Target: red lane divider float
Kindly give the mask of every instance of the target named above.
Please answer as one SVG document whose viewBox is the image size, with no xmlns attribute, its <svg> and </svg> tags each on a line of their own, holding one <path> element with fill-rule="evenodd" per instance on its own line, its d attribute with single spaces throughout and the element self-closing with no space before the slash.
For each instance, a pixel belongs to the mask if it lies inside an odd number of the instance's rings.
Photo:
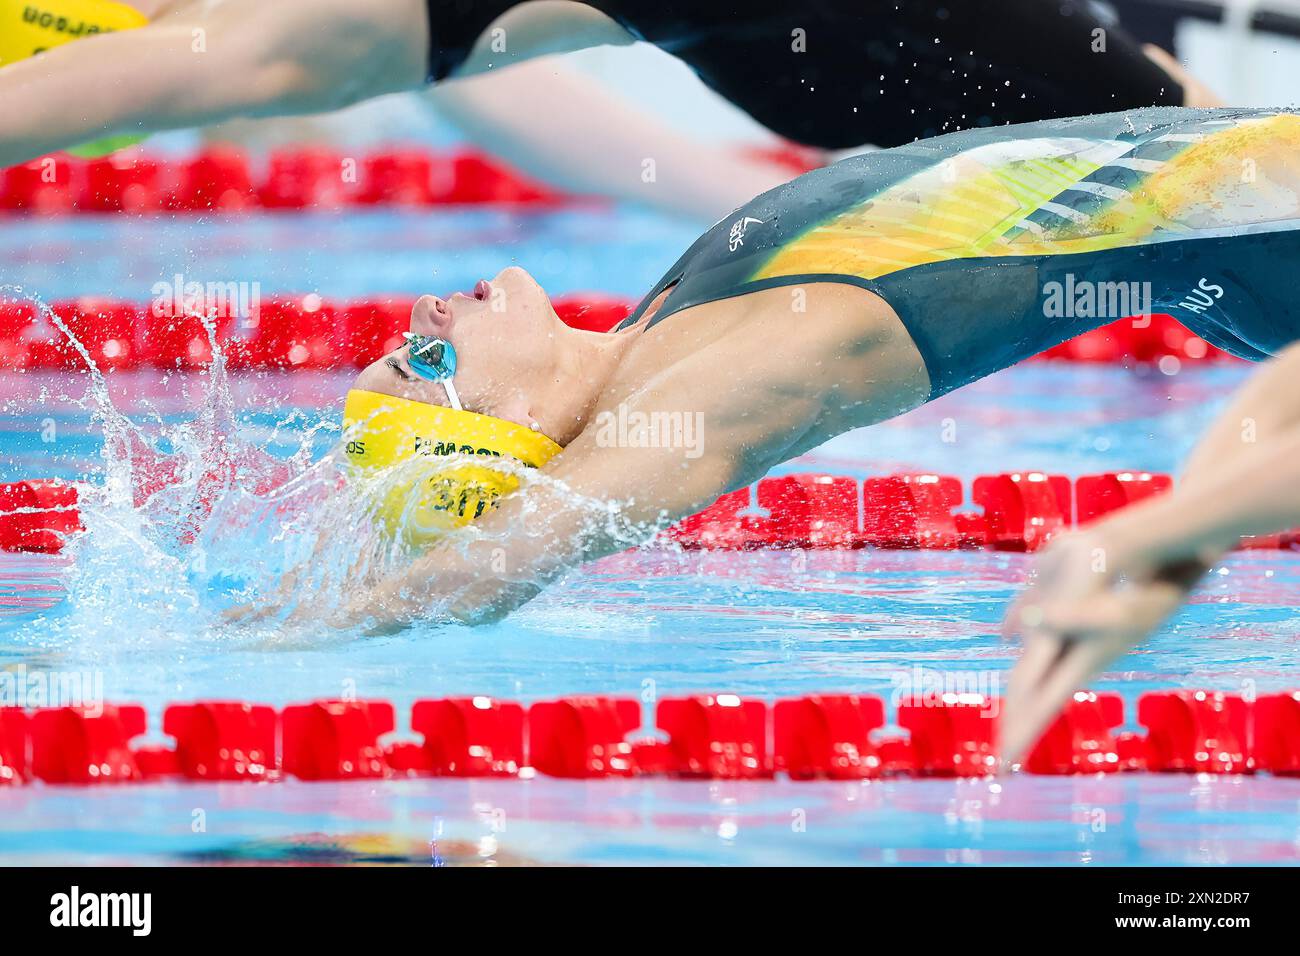
<svg viewBox="0 0 1300 956">
<path fill-rule="evenodd" d="M 152 779 L 244 781 L 378 779 L 407 776 L 603 778 L 645 776 L 763 781 L 781 773 L 795 780 L 860 780 L 891 776 L 980 777 L 996 772 L 1000 699 L 977 694 L 946 693 L 899 702 L 895 717 L 906 736 L 884 734 L 885 706 L 878 696 L 834 694 L 767 702 L 730 694 L 706 694 L 658 701 L 654 734 L 642 730 L 642 705 L 629 698 L 578 696 L 524 706 L 481 696 L 417 701 L 411 711 L 411 730 L 423 740 L 394 739 L 395 708 L 387 701 L 318 701 L 280 709 L 230 700 L 175 704 L 165 709 L 162 728 L 175 745 L 133 743 L 147 731 L 145 711 L 139 705 L 0 710 L 0 785 L 135 783 Z M 1148 733 L 1122 732 L 1124 705 L 1118 695 L 1078 692 L 1025 758 L 1023 772 L 1058 775 L 1150 771 L 1300 775 L 1300 690 L 1250 700 L 1221 692 L 1180 690 L 1145 694 L 1138 701 L 1138 716 Z"/>
<path fill-rule="evenodd" d="M 944 694 L 938 707 L 929 702 L 900 702 L 897 715 L 897 724 L 910 732 L 911 763 L 915 773 L 922 776 L 959 777 L 979 777 L 995 772 L 997 768 L 996 740 L 998 700 L 978 694 L 954 694 Z"/>
<path fill-rule="evenodd" d="M 756 486 L 756 507 L 747 488 L 727 493 L 702 511 L 679 521 L 664 536 L 684 549 L 837 548 L 867 547 L 913 549 L 983 548 L 1024 552 L 1037 550 L 1077 523 L 1087 523 L 1172 487 L 1170 476 L 1140 472 L 1121 472 L 1070 479 L 1035 471 L 976 477 L 971 484 L 972 498 L 983 512 L 953 512 L 963 501 L 962 484 L 957 477 L 913 474 L 857 479 L 846 476 L 799 474 L 761 479 Z M 69 534 L 80 530 L 76 486 L 54 481 L 27 481 L 0 485 L 0 551 L 58 552 Z M 1243 540 L 1243 547 L 1295 550 L 1300 546 L 1300 531 Z M 147 488 L 140 491 L 138 503 L 172 479 L 166 473 L 146 477 Z"/>
<path fill-rule="evenodd" d="M 75 485 L 50 480 L 35 480 L 0 485 L 0 550 L 54 553 L 60 551 L 67 536 L 82 529 L 77 507 L 78 491 Z"/>
<path fill-rule="evenodd" d="M 1171 476 L 1141 472 L 1118 472 L 1079 478 L 1075 485 L 1077 523 L 1081 526 L 1088 524 L 1109 513 L 1141 500 L 1171 490 L 1173 482 Z"/>
<path fill-rule="evenodd" d="M 849 695 L 814 695 L 795 700 L 780 700 L 773 706 L 774 768 L 797 780 L 818 779 L 869 779 L 881 776 L 886 771 L 879 742 L 872 739 L 871 732 L 885 725 L 884 703 L 877 697 Z"/>
<path fill-rule="evenodd" d="M 1035 360 L 1078 362 L 1100 364 L 1154 364 L 1168 374 L 1177 373 L 1184 365 L 1210 362 L 1239 361 L 1236 357 L 1213 346 L 1183 326 L 1172 316 L 1165 314 L 1124 318 L 1078 336 L 1039 354 Z"/>
<path fill-rule="evenodd" d="M 64 154 L 54 154 L 0 171 L 0 211 L 41 215 L 64 215 L 73 213 L 236 212 L 252 209 L 281 210 L 320 210 L 381 205 L 416 207 L 459 204 L 499 204 L 515 206 L 549 206 L 580 199 L 541 184 L 497 159 L 473 150 L 443 152 L 414 147 L 383 148 L 358 156 L 316 146 L 282 148 L 256 160 L 234 147 L 215 145 L 180 159 L 152 156 L 140 150 L 126 150 L 88 161 Z M 749 151 L 751 155 L 787 167 L 793 177 L 823 164 L 820 155 L 792 144 Z"/>
<path fill-rule="evenodd" d="M 1254 753 L 1258 766 L 1275 774 L 1300 776 L 1300 751 L 1293 743 L 1300 738 L 1300 691 L 1293 691 L 1259 697 L 1254 706 Z"/>
<path fill-rule="evenodd" d="M 249 210 L 320 210 L 381 205 L 417 207 L 465 204 L 499 204 L 528 207 L 557 205 L 579 198 L 553 190 L 490 157 L 474 151 L 436 152 L 418 149 L 383 149 L 357 157 L 315 147 L 278 150 L 256 163 L 240 150 L 216 145 L 184 159 L 153 157 L 132 149 L 89 161 L 58 153 L 0 171 L 0 212 L 50 216 L 78 213 L 236 213 Z"/>
<path fill-rule="evenodd" d="M 277 716 L 274 708 L 227 701 L 168 706 L 164 713 L 163 732 L 178 741 L 172 761 L 167 759 L 168 752 L 164 747 L 151 751 L 150 775 L 158 775 L 165 770 L 195 780 L 260 780 L 274 774 L 276 748 Z M 138 757 L 144 754 L 143 749 L 137 752 Z"/>
<path fill-rule="evenodd" d="M 129 742 L 146 731 L 146 713 L 140 705 L 105 705 L 94 712 L 73 708 L 38 709 L 31 713 L 28 729 L 31 775 L 48 783 L 71 784 L 121 783 L 144 779 Z"/>
<path fill-rule="evenodd" d="M 143 365 L 197 367 L 212 361 L 208 333 L 194 312 L 208 314 L 219 341 L 228 344 L 230 364 L 235 368 L 325 369 L 363 365 L 392 348 L 407 325 L 414 296 L 393 295 L 364 300 L 333 302 L 314 294 L 268 296 L 266 300 L 227 289 L 220 295 L 206 294 L 206 288 L 178 281 L 148 304 L 89 297 L 52 303 L 53 311 L 84 344 L 92 358 L 103 368 L 131 368 Z M 65 335 L 45 321 L 31 301 L 0 301 L 0 368 L 80 368 L 83 357 L 67 344 Z M 553 303 L 559 316 L 572 327 L 594 331 L 609 331 L 631 313 L 633 301 L 592 292 L 559 297 Z M 1165 356 L 1161 324 L 1153 324 L 1133 333 L 1158 337 L 1138 350 L 1142 356 Z M 212 200 L 230 204 L 245 191 L 233 187 Z M 1213 359 L 1215 353 L 1205 353 L 1200 360 L 1183 354 L 1179 363 Z M 207 197 L 216 187 L 195 187 Z M 1107 335 L 1109 326 L 1088 335 Z M 1053 357 L 1057 350 L 1050 350 L 1039 357 Z"/>
<path fill-rule="evenodd" d="M 915 549 L 946 549 L 984 545 L 985 535 L 982 515 L 973 524 L 971 515 L 954 514 L 952 509 L 962 504 L 963 492 L 960 480 L 950 476 L 907 474 L 867 479 L 863 480 L 863 516 L 861 534 L 856 538 L 861 544 L 884 548 Z"/>
<path fill-rule="evenodd" d="M 437 775 L 468 777 L 516 775 L 525 762 L 524 737 L 525 711 L 519 704 L 479 696 L 417 702 L 412 710 L 411 729 L 425 738 L 422 748 L 426 763 L 412 767 L 415 771 L 424 770 Z"/>
<path fill-rule="evenodd" d="M 176 278 L 149 305 L 90 297 L 52 302 L 51 311 L 79 341 L 87 354 L 102 371 L 143 367 L 198 368 L 212 363 L 212 336 L 223 346 L 231 369 L 323 370 L 364 367 L 402 344 L 401 332 L 408 328 L 415 296 L 391 296 L 333 302 L 315 294 L 262 297 L 223 288 L 220 295 L 208 295 L 206 287 Z M 85 355 L 72 346 L 64 332 L 29 301 L 0 299 L 0 369 L 72 370 L 85 367 Z M 561 319 L 578 328 L 605 332 L 630 314 L 627 301 L 587 293 L 557 298 L 553 304 Z"/>
<path fill-rule="evenodd" d="M 1035 774 L 1062 775 L 1098 772 L 1107 773 L 1127 769 L 1141 769 L 1128 761 L 1133 750 L 1133 735 L 1118 734 L 1115 730 L 1123 721 L 1123 703 L 1118 694 L 1109 693 L 1077 692 L 1025 759 L 1025 769 Z"/>
<path fill-rule="evenodd" d="M 772 776 L 772 766 L 767 747 L 767 705 L 761 701 L 741 698 L 730 693 L 660 700 L 656 708 L 656 725 L 668 735 L 668 772 L 674 776 L 737 779 L 764 779 Z"/>
<path fill-rule="evenodd" d="M 14 707 L 2 707 L 0 711 L 0 786 L 21 784 L 27 776 L 27 755 L 29 734 L 28 723 L 29 719 L 25 711 Z"/>
<path fill-rule="evenodd" d="M 633 776 L 641 766 L 638 758 L 656 747 L 654 741 L 636 742 L 627 739 L 641 725 L 641 706 L 636 700 L 590 696 L 534 703 L 527 711 L 530 761 L 537 771 L 549 776 L 568 778 L 586 778 L 608 776 Z"/>
<path fill-rule="evenodd" d="M 1037 471 L 977 477 L 972 484 L 972 500 L 984 508 L 986 542 L 990 547 L 1001 550 L 1024 551 L 1036 550 L 1072 524 L 1073 506 L 1073 490 L 1068 477 L 1057 475 L 1047 475 Z"/>
<path fill-rule="evenodd" d="M 1238 696 L 1206 691 L 1174 691 L 1144 695 L 1139 704 L 1139 721 L 1148 728 L 1145 751 L 1147 769 L 1158 771 L 1177 771 L 1240 774 L 1252 769 L 1253 763 L 1249 750 L 1251 714 L 1250 704 Z"/>
<path fill-rule="evenodd" d="M 309 704 L 286 707 L 280 714 L 282 737 L 282 766 L 286 772 L 305 780 L 350 779 L 388 776 L 390 771 L 378 738 L 395 730 L 395 715 L 392 703 L 377 701 L 318 701 Z"/>
</svg>

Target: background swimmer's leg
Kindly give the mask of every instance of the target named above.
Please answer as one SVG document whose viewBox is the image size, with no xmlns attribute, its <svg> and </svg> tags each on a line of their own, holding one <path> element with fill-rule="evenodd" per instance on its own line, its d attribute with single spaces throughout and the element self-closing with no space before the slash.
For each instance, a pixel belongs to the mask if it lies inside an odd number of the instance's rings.
<svg viewBox="0 0 1300 956">
<path fill-rule="evenodd" d="M 1222 99 L 1203 83 L 1189 72 L 1177 59 L 1164 49 L 1153 44 L 1144 44 L 1143 49 L 1147 56 L 1164 69 L 1167 73 L 1182 85 L 1184 96 L 1183 106 L 1202 108 L 1213 108 L 1225 105 Z"/>
<path fill-rule="evenodd" d="M 608 195 L 711 224 L 753 198 L 795 177 L 792 168 L 742 153 L 728 145 L 688 134 L 615 94 L 595 78 L 549 59 L 517 64 L 510 69 L 435 87 L 424 98 L 481 146 L 516 167 L 574 193 Z M 642 171 L 650 150 L 654 157 L 654 177 L 627 174 L 628 169 Z"/>
</svg>

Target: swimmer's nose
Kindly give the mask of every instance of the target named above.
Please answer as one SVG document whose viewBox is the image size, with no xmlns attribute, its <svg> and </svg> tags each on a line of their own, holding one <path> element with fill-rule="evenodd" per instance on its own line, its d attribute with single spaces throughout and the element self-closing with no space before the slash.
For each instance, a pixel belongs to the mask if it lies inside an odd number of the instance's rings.
<svg viewBox="0 0 1300 956">
<path fill-rule="evenodd" d="M 451 317 L 449 305 L 445 300 L 433 295 L 423 295 L 416 300 L 411 314 L 410 331 L 419 335 L 437 335 L 445 328 Z"/>
</svg>

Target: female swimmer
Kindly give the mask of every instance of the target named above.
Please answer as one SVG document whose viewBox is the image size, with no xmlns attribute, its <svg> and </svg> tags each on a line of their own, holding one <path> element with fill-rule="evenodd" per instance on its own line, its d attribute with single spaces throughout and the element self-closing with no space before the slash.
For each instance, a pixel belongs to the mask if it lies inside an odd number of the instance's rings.
<svg viewBox="0 0 1300 956">
<path fill-rule="evenodd" d="M 545 54 L 645 39 L 678 56 L 710 86 L 777 134 L 816 147 L 890 146 L 955 129 L 1155 105 L 1214 105 L 1211 96 L 1159 50 L 1147 55 L 1119 30 L 1108 28 L 1076 0 L 967 0 L 961 3 L 817 0 L 750 0 L 739 19 L 728 4 L 678 4 L 655 0 L 474 0 L 333 0 L 182 2 L 134 0 L 156 18 L 146 27 L 87 35 L 96 9 L 123 7 L 112 0 L 0 0 L 0 136 L 0 166 L 7 166 L 96 137 L 190 127 L 234 117 L 284 115 L 338 108 L 364 99 L 481 73 Z M 477 123 L 474 132 L 491 140 L 494 124 Z M 86 39 L 50 49 L 74 30 Z M 500 131 L 493 147 L 508 145 L 513 137 Z M 528 159 L 520 150 L 504 150 L 510 159 Z"/>
<path fill-rule="evenodd" d="M 349 397 L 348 453 L 359 466 L 417 457 L 434 468 L 440 454 L 505 455 L 544 469 L 555 481 L 533 482 L 483 515 L 498 491 L 466 479 L 430 480 L 431 512 L 460 522 L 478 517 L 484 533 L 428 546 L 406 571 L 363 591 L 340 621 L 397 625 L 439 609 L 468 622 L 494 619 L 517 607 L 571 566 L 626 548 L 837 434 L 889 418 L 1085 331 L 1124 316 L 1168 311 L 1216 346 L 1259 360 L 1300 336 L 1300 313 L 1287 264 L 1300 261 L 1300 115 L 1273 111 L 1155 109 L 954 134 L 841 162 L 763 194 L 704 234 L 611 335 L 569 330 L 555 315 L 543 290 L 520 268 L 507 269 L 469 294 L 419 298 L 411 315 L 411 342 L 362 371 Z M 664 443 L 644 434 L 653 420 L 697 421 L 696 441 Z"/>
<path fill-rule="evenodd" d="M 1247 535 L 1270 534 L 1300 528 L 1300 350 L 1293 344 L 1256 373 L 1209 429 L 1193 453 L 1176 490 L 1124 510 L 1095 525 L 1057 540 L 1040 559 L 1036 580 L 1007 614 L 1006 633 L 1024 635 L 1024 653 L 1013 674 L 1004 704 L 1002 754 L 1007 762 L 1017 761 L 1072 693 L 1123 653 L 1153 633 L 1186 600 L 1195 584 Z"/>
</svg>

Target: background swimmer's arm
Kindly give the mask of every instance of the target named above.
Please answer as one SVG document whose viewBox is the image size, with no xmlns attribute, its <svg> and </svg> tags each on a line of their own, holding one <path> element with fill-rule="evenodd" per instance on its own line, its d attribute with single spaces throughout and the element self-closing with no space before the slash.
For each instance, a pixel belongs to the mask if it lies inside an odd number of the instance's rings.
<svg viewBox="0 0 1300 956">
<path fill-rule="evenodd" d="M 1120 512 L 1101 526 L 1117 540 L 1132 542 L 1128 547 L 1147 568 L 1196 559 L 1207 568 L 1246 536 L 1290 530 L 1300 524 L 1300 459 L 1293 454 L 1300 443 L 1300 345 L 1292 345 L 1260 368 L 1239 391 L 1198 442 L 1173 493 Z"/>
<path fill-rule="evenodd" d="M 423 86 L 427 60 L 427 20 L 423 0 L 295 0 L 289 2 L 230 0 L 222 4 L 189 4 L 140 29 L 104 34 L 66 44 L 0 69 L 0 166 L 9 165 L 101 136 L 182 128 L 239 116 L 263 116 L 337 108 L 373 96 Z"/>
<path fill-rule="evenodd" d="M 483 76 L 438 85 L 427 94 L 428 101 L 478 143 L 522 170 L 572 192 L 601 194 L 636 202 L 676 215 L 713 222 L 760 194 L 793 178 L 797 173 L 788 167 L 687 136 L 602 87 L 596 80 L 550 56 Z"/>
<path fill-rule="evenodd" d="M 1206 432 L 1189 457 L 1180 481 L 1180 488 L 1200 484 L 1231 463 L 1243 451 L 1260 444 L 1271 445 L 1300 427 L 1300 346 L 1292 345 L 1261 366 L 1238 392 Z"/>
<path fill-rule="evenodd" d="M 1186 599 L 1201 576 L 1245 535 L 1272 534 L 1300 526 L 1300 346 L 1292 346 L 1257 373 L 1205 434 L 1175 491 L 1124 510 L 1094 526 L 1056 542 L 1040 562 L 1036 580 L 1007 615 L 1007 631 L 1025 635 L 1025 650 L 1012 675 L 1003 713 L 1003 753 L 1014 760 L 1034 741 L 1071 693 L 1116 658 L 1154 632 Z"/>
</svg>

